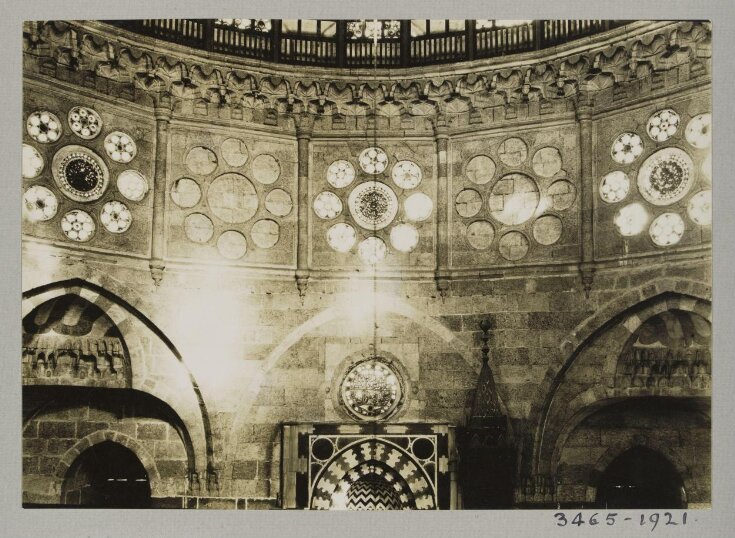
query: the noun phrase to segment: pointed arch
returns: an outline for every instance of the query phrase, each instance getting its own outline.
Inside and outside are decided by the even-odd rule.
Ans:
[[[184,361],[182,355],[170,339],[139,309],[116,293],[98,284],[79,278],[75,278],[46,284],[22,292],[22,312],[23,318],[39,305],[64,295],[76,295],[97,306],[112,320],[124,336],[132,332],[135,323],[140,323],[162,342],[182,368],[182,373],[190,384],[197,409],[176,409],[174,402],[180,401],[178,392],[167,385],[165,381],[147,375],[142,360],[137,361],[143,371],[139,375],[133,370],[135,388],[151,394],[169,404],[177,411],[188,430],[194,447],[195,465],[199,468],[206,467],[207,471],[213,467],[213,454],[211,422],[199,385]],[[131,360],[135,357],[141,358],[143,351],[130,345]],[[129,345],[132,339],[126,338]],[[136,304],[142,303],[138,298]],[[129,288],[124,289],[129,292]]]
[[[532,405],[529,420],[533,435],[533,447],[531,453],[530,470],[535,473],[542,472],[542,462],[550,463],[549,459],[543,457],[554,445],[547,437],[547,423],[554,398],[566,374],[583,350],[605,331],[620,323],[631,335],[644,320],[651,316],[666,310],[675,309],[694,312],[711,321],[711,287],[705,283],[688,280],[679,280],[671,278],[662,278],[636,288],[607,303],[594,314],[577,325],[562,342],[559,347],[559,354],[548,370],[538,389],[536,398]],[[616,360],[605,365],[604,375],[614,375]],[[592,398],[591,403],[598,398]]]

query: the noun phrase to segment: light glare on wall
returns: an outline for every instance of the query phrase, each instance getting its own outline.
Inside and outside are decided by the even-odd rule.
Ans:
[[[624,236],[632,236],[640,234],[644,229],[649,218],[648,211],[639,203],[632,203],[622,208],[615,217],[614,222],[620,234]]]

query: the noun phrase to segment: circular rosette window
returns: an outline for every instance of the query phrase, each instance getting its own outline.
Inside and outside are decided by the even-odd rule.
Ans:
[[[118,201],[110,201],[103,205],[100,216],[100,220],[105,228],[112,233],[122,233],[128,230],[132,221],[132,216],[130,210],[122,203]]]
[[[698,149],[706,148],[711,145],[711,132],[712,116],[708,113],[704,113],[696,116],[689,121],[685,130],[685,138],[692,146]]]
[[[68,115],[68,122],[71,129],[76,135],[83,139],[88,140],[94,139],[100,134],[102,127],[102,121],[98,113],[92,109],[82,106],[78,106],[71,109]]]
[[[666,109],[655,112],[649,119],[647,123],[647,133],[652,140],[659,142],[664,142],[673,136],[677,131],[680,121],[679,115],[673,109]]]
[[[692,186],[694,178],[692,158],[680,148],[669,147],[658,151],[645,160],[638,173],[638,187],[642,196],[650,203],[659,206],[667,205],[677,202],[686,196]]]
[[[694,195],[689,201],[687,211],[690,218],[696,223],[703,226],[711,225],[712,221],[712,190],[704,190]]]
[[[353,246],[355,244],[357,235],[355,230],[351,225],[344,223],[337,223],[330,227],[327,232],[327,241],[330,247],[335,251],[344,253],[349,251]]]
[[[641,137],[634,133],[626,132],[619,135],[612,144],[611,151],[611,156],[614,161],[621,164],[630,164],[642,154],[643,150],[643,143]]]
[[[22,177],[26,179],[32,179],[38,177],[44,169],[44,160],[40,153],[33,147],[24,143],[22,149]]]
[[[384,228],[394,220],[398,210],[398,201],[396,195],[392,189],[383,183],[375,181],[367,181],[354,188],[350,194],[348,200],[351,215],[361,227],[371,230],[378,230]]]
[[[685,225],[681,216],[676,213],[664,213],[653,220],[649,229],[649,233],[654,243],[659,246],[669,246],[678,243],[683,235],[685,230]]]
[[[330,164],[327,171],[327,180],[334,188],[342,188],[348,186],[355,179],[355,170],[352,164],[345,160],[338,160]]]
[[[125,170],[118,176],[117,183],[117,188],[122,195],[129,200],[137,202],[142,200],[148,191],[149,187],[146,178],[139,172],[135,170]]]
[[[356,364],[348,370],[341,384],[340,392],[341,400],[349,414],[360,420],[384,420],[393,414],[402,400],[403,392],[402,382],[398,374],[386,361],[379,357],[372,357]]]
[[[387,248],[384,241],[380,237],[371,236],[361,242],[358,247],[358,253],[362,261],[367,265],[373,265],[383,260],[387,255]]]
[[[61,226],[63,233],[71,240],[79,242],[85,242],[90,240],[93,236],[96,230],[96,226],[91,216],[87,212],[76,209],[65,214],[62,219]]]
[[[390,240],[393,247],[400,252],[410,252],[414,250],[418,244],[419,240],[419,234],[417,229],[413,225],[406,223],[393,227],[390,232]]]
[[[604,176],[600,183],[599,192],[601,199],[608,203],[615,203],[624,199],[628,194],[630,187],[630,181],[627,175],[621,171],[613,171]]]
[[[60,138],[62,131],[61,123],[56,115],[47,111],[39,111],[31,114],[28,118],[26,125],[27,132],[33,140],[42,143],[50,143],[55,142]]]
[[[314,210],[318,217],[325,220],[329,220],[338,216],[342,211],[342,203],[339,197],[335,194],[329,191],[323,191],[316,196],[313,203]]]
[[[384,150],[378,147],[370,147],[362,151],[359,157],[359,162],[363,171],[369,174],[379,174],[385,171],[388,163],[388,157]]]
[[[58,208],[58,200],[51,190],[45,187],[38,185],[34,185],[25,191],[23,198],[25,213],[28,218],[34,222],[47,221],[51,219],[56,215]]]
[[[109,171],[103,159],[85,147],[73,145],[66,146],[57,152],[53,159],[52,166],[53,176],[57,185],[68,198],[81,202],[87,202],[99,199],[106,191],[109,181]]]
[[[111,133],[105,138],[104,145],[106,151],[108,155],[113,161],[125,164],[131,161],[137,155],[137,147],[131,136],[121,131],[116,131]]]
[[[402,189],[412,189],[418,186],[422,179],[422,172],[419,166],[414,162],[407,160],[398,161],[393,167],[392,172],[392,179],[397,186]]]

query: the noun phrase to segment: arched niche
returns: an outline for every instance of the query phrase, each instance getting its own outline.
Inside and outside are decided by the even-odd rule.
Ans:
[[[645,446],[634,446],[619,454],[605,469],[598,480],[595,503],[598,507],[606,509],[686,509],[686,494],[683,481],[674,464],[659,452]]]
[[[52,298],[36,307],[23,318],[22,326],[23,330],[22,371],[24,385],[65,385],[128,388],[132,385],[131,361],[125,339],[114,321],[97,305],[78,295],[66,294]]]
[[[588,412],[580,412],[573,420],[568,432],[561,436],[552,461],[551,470],[555,483],[556,501],[573,506],[594,506],[598,499],[600,485],[613,488],[615,480],[623,480],[628,475],[630,486],[641,485],[630,477],[640,470],[633,457],[625,459],[605,477],[605,472],[617,457],[634,447],[642,447],[657,453],[671,463],[675,471],[669,474],[678,476],[687,494],[687,501],[705,505],[711,501],[710,474],[711,413],[709,398],[691,398],[654,396],[613,398],[594,403]],[[642,492],[640,500],[642,508],[656,488],[648,492]],[[601,497],[610,501],[612,492],[608,491]],[[668,479],[661,487],[669,487],[673,482]],[[636,503],[634,494],[625,503]],[[619,499],[609,504],[610,508],[624,508],[614,505]]]
[[[667,310],[648,319],[639,326],[627,341],[619,357],[615,375],[615,387],[622,389],[694,389],[705,390],[711,387],[711,340],[712,330],[710,322],[697,313],[680,310]]]
[[[151,504],[151,487],[148,473],[143,464],[132,450],[116,442],[105,440],[86,449],[77,457],[68,469],[62,485],[60,504],[70,506],[89,508],[148,508]]]

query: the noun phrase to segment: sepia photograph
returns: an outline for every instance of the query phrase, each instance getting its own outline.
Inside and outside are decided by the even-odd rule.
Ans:
[[[269,19],[66,19],[22,22],[22,117],[13,129],[22,134],[21,319],[22,430],[8,433],[22,446],[22,508],[63,508],[369,511],[561,510],[563,519],[590,508],[604,517],[620,509],[666,511],[682,526],[695,510],[712,508],[712,24],[709,20]]]

